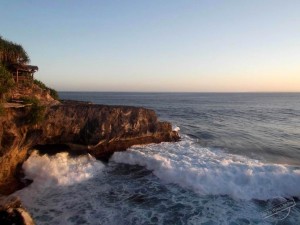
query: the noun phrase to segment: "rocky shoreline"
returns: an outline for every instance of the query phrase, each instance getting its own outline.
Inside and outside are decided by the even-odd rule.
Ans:
[[[33,225],[35,224],[33,220],[30,215],[25,208],[23,208],[22,204],[19,198],[15,197],[0,197],[0,219],[1,225],[9,225],[13,224],[20,225],[18,224],[25,225]]]
[[[30,60],[26,52],[21,45],[4,39],[0,35],[0,76],[0,152],[0,224],[33,224],[28,213],[22,208],[19,200],[8,200],[7,196],[33,182],[23,179],[22,165],[34,149],[38,149],[41,153],[53,154],[64,151],[74,154],[90,154],[101,160],[107,160],[115,151],[124,151],[132,145],[164,142],[179,141],[179,136],[177,132],[172,130],[171,123],[158,121],[156,114],[153,110],[138,107],[95,105],[91,103],[67,100],[60,102],[58,94],[54,89],[48,87],[41,81],[34,79],[34,73],[38,71],[38,66],[28,64]]]
[[[98,105],[82,102],[68,101],[64,101],[60,104],[52,105],[46,105],[43,114],[43,121],[37,124],[27,124],[26,119],[31,114],[30,107],[10,107],[6,109],[5,115],[0,116],[0,195],[4,199],[10,194],[28,185],[32,181],[27,181],[21,178],[23,177],[22,164],[30,155],[33,149],[38,149],[41,153],[54,154],[65,151],[71,154],[85,154],[89,153],[99,160],[108,160],[111,155],[117,151],[124,151],[133,145],[153,143],[168,142],[178,141],[180,138],[177,132],[172,130],[171,124],[167,122],[160,122],[157,117],[156,113],[152,110],[139,107]],[[21,207],[20,201],[15,200],[13,205],[10,200],[6,203],[3,203],[0,209],[1,216],[0,221],[15,219],[19,221],[23,211],[26,215],[26,210]],[[17,203],[18,207],[14,207]]]
[[[73,103],[71,104],[62,104],[51,106],[47,106],[44,115],[44,119],[41,123],[33,125],[27,125],[24,118],[30,113],[27,107],[19,108],[8,108],[5,116],[0,117],[0,145],[1,149],[0,154],[0,194],[9,194],[22,187],[17,177],[21,174],[20,169],[22,164],[29,156],[32,149],[40,149],[45,153],[56,153],[54,146],[59,146],[58,151],[67,151],[73,154],[77,154],[88,153],[99,159],[107,160],[115,151],[123,151],[132,145],[154,143],[177,141],[179,140],[178,132],[172,131],[171,123],[158,121],[155,111],[143,108],[124,106],[114,106],[98,105],[82,103]]]

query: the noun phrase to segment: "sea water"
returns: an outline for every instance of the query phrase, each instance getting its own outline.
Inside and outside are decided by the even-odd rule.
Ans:
[[[74,157],[64,153],[59,153],[53,156],[39,154],[35,151],[23,165],[27,178],[35,180],[30,186],[16,193],[20,196],[38,224],[216,224],[300,224],[300,126],[300,94],[234,94],[172,93],[70,93],[60,93],[61,98],[90,101],[101,104],[141,106],[154,109],[161,120],[171,121],[176,129],[180,128],[182,140],[176,143],[151,144],[131,147],[127,152],[115,152],[108,163],[101,162],[88,155]],[[277,206],[280,200],[294,202],[280,211]]]

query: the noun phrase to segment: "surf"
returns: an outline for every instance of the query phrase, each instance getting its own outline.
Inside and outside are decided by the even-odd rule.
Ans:
[[[152,171],[159,178],[164,182],[174,183],[179,185],[184,188],[188,188],[201,195],[228,195],[235,198],[244,199],[257,199],[264,200],[280,196],[284,197],[293,196],[300,196],[300,167],[270,163],[249,158],[245,156],[226,153],[220,150],[214,150],[202,147],[193,140],[185,136],[182,141],[174,144],[167,143],[133,147],[126,152],[115,152],[111,160],[118,163],[123,163],[143,166]]]

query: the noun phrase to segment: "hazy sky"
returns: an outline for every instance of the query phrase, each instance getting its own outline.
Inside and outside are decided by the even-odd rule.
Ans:
[[[137,0],[133,1],[67,0],[63,1],[19,0],[0,0],[0,34],[5,38],[21,44],[27,51],[31,59],[31,64],[38,65],[40,69],[36,77],[57,90],[90,91],[191,91],[195,92],[216,91],[300,91],[300,0],[218,0],[193,0]]]

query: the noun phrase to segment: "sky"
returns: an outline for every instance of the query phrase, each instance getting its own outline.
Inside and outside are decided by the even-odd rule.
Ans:
[[[127,91],[162,92],[300,92],[300,0],[294,0],[194,0],[163,0],[106,0],[66,0],[62,1],[48,0],[0,0],[0,35],[4,38],[21,44],[30,56],[31,64],[40,67],[35,77],[51,87],[61,91]]]

